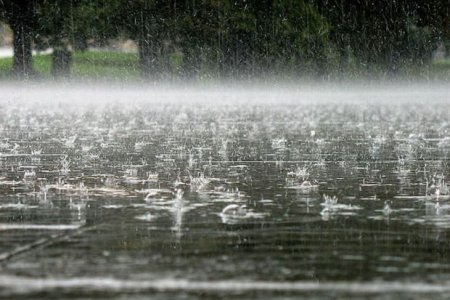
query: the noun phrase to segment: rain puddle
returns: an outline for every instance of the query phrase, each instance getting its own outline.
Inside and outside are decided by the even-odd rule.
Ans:
[[[0,104],[0,297],[57,298],[98,297],[137,299],[150,295],[158,299],[192,298],[197,299],[262,298],[286,299],[363,298],[446,298],[450,296],[450,230],[450,171],[448,161],[450,150],[450,100],[448,91],[415,93],[411,91],[308,92],[240,91],[229,94],[222,91],[135,92],[116,89],[116,93],[93,91],[68,93],[66,99],[42,89],[34,95],[28,90],[19,93],[20,101],[9,102],[8,92]],[[73,102],[83,96],[84,103]]]

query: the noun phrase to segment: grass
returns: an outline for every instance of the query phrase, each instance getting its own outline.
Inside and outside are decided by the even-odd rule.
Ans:
[[[138,79],[140,76],[140,72],[138,58],[137,54],[110,52],[103,52],[92,51],[88,52],[83,52],[75,53],[72,71],[72,75],[75,77],[99,78]]]
[[[450,58],[445,58],[447,59],[439,59],[434,61],[431,67],[431,72],[437,74],[439,74],[441,77],[448,78],[446,79],[450,78]]]
[[[102,51],[88,51],[86,52],[76,52],[73,56],[73,62],[71,72],[71,77],[75,79],[89,80],[94,79],[111,79],[132,81],[140,79],[139,63],[137,54]],[[407,68],[402,74],[408,78],[416,78],[439,79],[446,81],[450,80],[450,58],[444,59],[436,60],[430,65]],[[35,55],[33,58],[33,65],[36,72],[36,78],[49,79],[53,78],[51,74],[51,54]],[[7,79],[11,78],[10,72],[12,64],[12,58],[0,58],[0,79]],[[350,78],[355,76],[359,79],[360,73],[357,69],[354,75],[351,70],[345,77]]]
[[[12,63],[12,59],[10,58],[0,58],[0,73],[2,78],[6,76],[5,75],[9,73],[11,68]]]
[[[101,51],[89,51],[87,52],[78,52],[74,53],[71,74],[72,78],[97,79],[138,79],[140,76],[138,57],[136,54],[128,53],[122,53]],[[51,78],[51,63],[52,59],[49,53],[44,55],[35,55],[33,58],[33,67],[36,72],[38,78]],[[12,58],[0,58],[0,78],[6,78],[10,77],[10,72],[12,64]]]

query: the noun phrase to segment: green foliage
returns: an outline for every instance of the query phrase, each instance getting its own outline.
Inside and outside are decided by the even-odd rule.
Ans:
[[[447,0],[414,1],[404,0],[393,1],[383,0],[378,2],[361,0],[137,0],[33,0],[33,7],[33,24],[34,41],[38,49],[86,50],[90,46],[104,46],[112,39],[119,37],[134,39],[139,49],[139,55],[133,63],[132,75],[140,69],[142,73],[154,77],[175,76],[203,78],[207,77],[234,76],[246,77],[283,74],[290,76],[304,75],[311,76],[323,76],[335,72],[368,73],[380,70],[395,73],[403,66],[430,64],[431,53],[438,42],[448,45],[450,40],[448,26],[449,10],[442,9]],[[100,74],[108,72],[114,73],[115,67],[130,70],[127,64],[120,65],[121,58],[110,59],[97,57],[90,61],[77,53],[74,58],[74,73],[91,74],[89,63],[96,63]],[[14,1],[0,0],[0,18],[7,20],[12,16]]]
[[[120,29],[115,22],[115,13],[119,7],[117,1],[95,0],[72,0],[68,1],[50,0],[42,0],[41,4],[37,8],[37,13],[39,24],[36,30],[36,37],[35,41],[38,48],[42,49],[51,48],[73,48],[86,51],[89,41],[95,42],[97,46],[105,45],[109,39],[117,36]]]
[[[328,21],[317,12],[311,5],[307,4],[303,1],[289,0],[291,1],[275,0],[274,7],[274,18],[273,22],[275,41],[274,55],[281,52],[280,59],[285,58],[284,63],[299,65],[313,61],[318,63],[325,58],[328,45],[329,26]]]

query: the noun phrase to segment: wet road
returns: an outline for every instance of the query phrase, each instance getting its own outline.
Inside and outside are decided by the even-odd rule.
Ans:
[[[340,103],[326,100],[280,103],[269,102],[231,104],[155,102],[65,105],[39,102],[3,103],[0,113],[0,262],[0,296],[7,298],[88,298],[139,299],[151,296],[157,299],[258,299],[262,297],[277,299],[320,299],[334,297],[358,299],[426,298],[445,299],[450,296],[449,232],[450,210],[448,183],[448,154],[450,150],[450,104],[439,98],[438,104]]]

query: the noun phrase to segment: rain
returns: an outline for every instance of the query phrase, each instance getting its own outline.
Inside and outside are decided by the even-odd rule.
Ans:
[[[237,1],[67,1],[38,0],[32,1],[0,1],[0,299],[332,299],[446,299],[450,297],[450,166],[450,108],[449,7],[445,1],[387,1],[382,4],[371,1]]]

